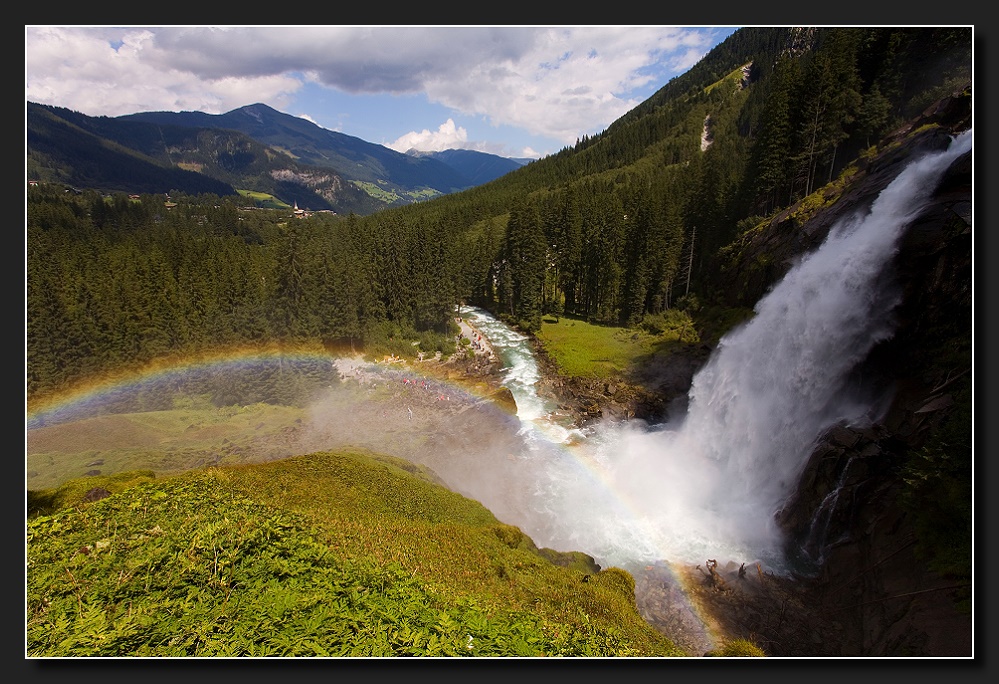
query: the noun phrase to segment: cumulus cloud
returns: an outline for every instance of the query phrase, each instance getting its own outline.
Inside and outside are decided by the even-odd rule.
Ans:
[[[425,128],[420,132],[410,132],[385,146],[400,152],[406,152],[411,149],[417,149],[423,151],[441,151],[449,149],[459,149],[468,147],[467,131],[463,128],[456,126],[454,120],[449,118],[446,122],[440,125],[437,131],[432,132]]]
[[[251,103],[265,101],[278,108],[288,103],[290,96],[302,86],[301,79],[274,70],[248,73],[231,70],[191,71],[188,55],[164,45],[162,30],[137,28],[121,29],[101,29],[45,27],[26,30],[25,52],[26,68],[26,99],[33,102],[63,106],[93,116],[116,116],[143,111],[201,111],[218,114]]]
[[[503,57],[465,60],[462,69],[448,74],[426,73],[423,85],[428,97],[463,113],[483,115],[494,125],[510,125],[572,145],[581,134],[597,132],[643,100],[628,95],[635,89],[668,79],[654,67],[662,55],[704,42],[703,34],[681,28],[647,27],[590,27],[574,28],[531,29],[529,43],[520,43],[518,52],[510,51]]]

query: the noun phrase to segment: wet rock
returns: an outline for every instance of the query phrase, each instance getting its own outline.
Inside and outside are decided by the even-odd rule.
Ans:
[[[828,431],[825,439],[832,444],[839,446],[848,448],[854,446],[860,438],[860,434],[855,431],[843,426],[835,426]]]
[[[496,390],[489,396],[490,400],[499,405],[508,411],[516,414],[517,408],[516,399],[508,387],[503,386]]]

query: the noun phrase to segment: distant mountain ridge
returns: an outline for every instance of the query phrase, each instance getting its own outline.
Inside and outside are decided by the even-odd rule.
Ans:
[[[532,161],[530,158],[509,158],[467,149],[449,149],[441,151],[422,151],[411,149],[406,152],[407,155],[437,159],[454,169],[471,181],[473,186],[484,184],[502,176]]]
[[[268,193],[289,204],[297,203],[300,207],[363,214],[457,192],[492,180],[523,165],[518,161],[466,149],[427,154],[404,154],[358,138],[325,129],[305,119],[285,114],[263,104],[248,105],[219,115],[196,112],[146,112],[114,117],[89,117],[73,110],[28,102],[27,107],[28,173],[38,179],[106,190],[234,194],[237,189]]]
[[[165,164],[142,150],[148,146],[139,141],[127,127],[116,126],[105,118],[91,118],[67,109],[29,103],[26,110],[27,128],[27,152],[26,169],[29,179],[63,183],[73,187],[136,192],[165,192],[173,189],[195,194],[204,192],[222,195],[234,194],[236,190],[228,183],[192,170]]]

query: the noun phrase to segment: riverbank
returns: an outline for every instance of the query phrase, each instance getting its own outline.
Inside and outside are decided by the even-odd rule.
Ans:
[[[532,339],[532,347],[541,377],[537,386],[538,393],[556,403],[560,409],[573,415],[577,426],[582,428],[602,420],[619,421],[639,420],[648,423],[661,423],[668,419],[672,411],[685,411],[686,399],[694,376],[706,360],[710,352],[708,345],[691,345],[679,347],[670,353],[651,357],[644,364],[606,378],[591,378],[564,374],[539,341]]]
[[[467,348],[473,352],[475,356],[482,356],[487,358],[491,362],[499,361],[493,349],[492,344],[488,338],[482,334],[480,330],[472,323],[468,321],[465,317],[458,315],[456,319],[461,331],[457,340],[459,352],[466,346],[462,343],[463,338],[470,340]]]
[[[337,358],[334,362],[342,381],[356,381],[363,386],[375,387],[384,382],[388,372],[401,377],[407,374],[412,378],[412,387],[425,385],[434,387],[451,385],[473,396],[487,398],[511,413],[516,414],[516,403],[509,389],[504,386],[502,363],[488,338],[471,322],[459,315],[454,319],[461,330],[455,341],[456,352],[444,358],[440,353],[433,356],[419,354],[416,358],[408,359],[396,356],[387,356],[379,360],[371,360],[362,355]],[[462,344],[462,339],[468,339],[468,344]]]
[[[557,413],[569,417],[568,423],[580,430],[601,421],[615,422],[637,420],[653,423],[664,422],[672,407],[682,410],[694,375],[703,364],[710,352],[708,345],[678,345],[667,353],[649,355],[639,366],[610,376],[597,378],[563,373],[538,336],[508,325],[516,334],[525,336],[539,376],[534,388],[539,397],[557,408]],[[494,341],[474,323],[475,316],[462,315],[460,308],[455,320],[460,327],[459,350],[464,346],[475,354],[469,359],[459,352],[443,363],[472,381],[487,377],[495,388],[503,385],[503,361],[496,353]],[[471,345],[461,345],[462,337],[471,340]]]

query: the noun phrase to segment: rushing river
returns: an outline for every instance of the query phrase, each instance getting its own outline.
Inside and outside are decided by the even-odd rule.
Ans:
[[[527,336],[514,330],[484,310],[476,307],[464,306],[458,312],[486,337],[502,364],[503,384],[511,390],[517,405],[517,415],[523,424],[522,434],[530,440],[545,439],[558,443],[564,443],[584,437],[584,432],[571,423],[571,416],[559,411],[557,406],[537,393],[536,386],[540,378],[539,369]]]

